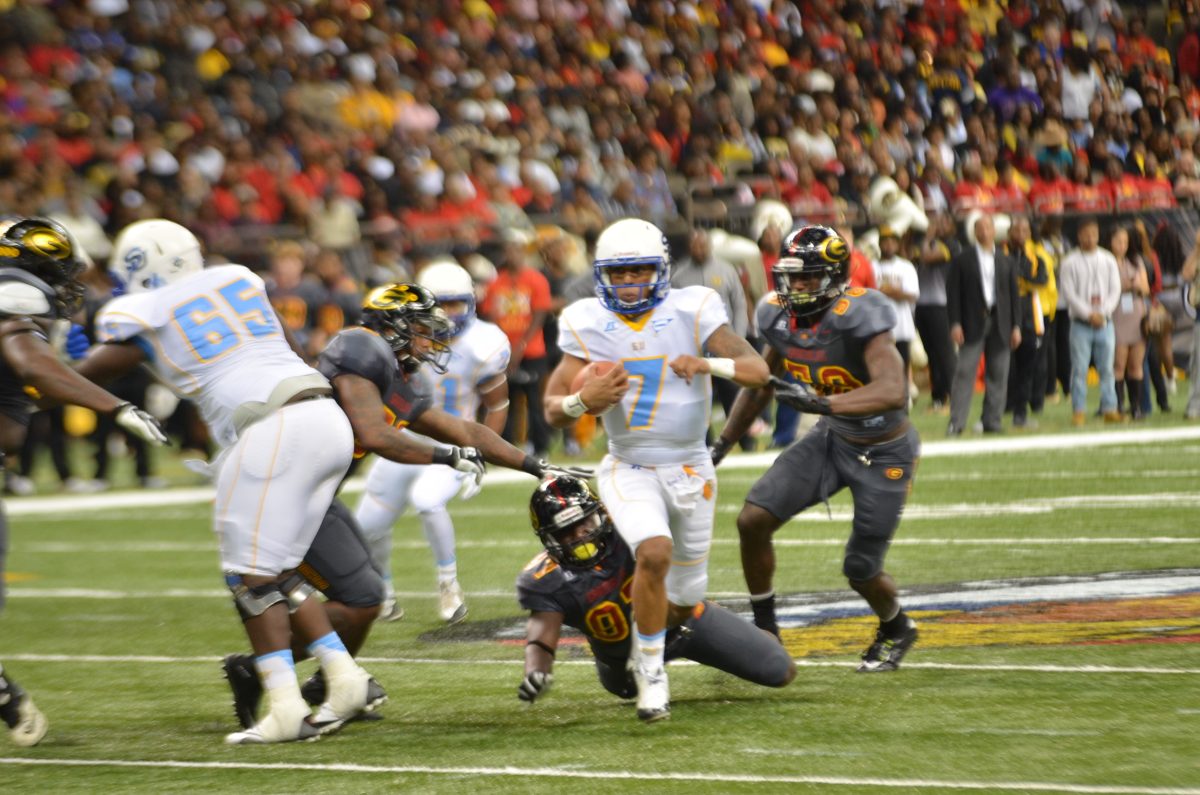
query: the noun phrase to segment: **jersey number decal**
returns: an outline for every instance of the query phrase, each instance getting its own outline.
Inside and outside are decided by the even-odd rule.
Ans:
[[[823,394],[841,394],[863,386],[851,373],[844,368],[833,365],[821,366],[817,368],[815,381],[809,365],[784,359],[785,369],[795,380],[810,386],[818,386]]]
[[[443,410],[447,413],[453,416],[460,416],[460,411],[457,404],[458,390],[458,379],[453,377],[443,377],[442,381],[443,395]]]
[[[655,413],[661,395],[667,363],[667,356],[659,356],[639,359],[622,359],[621,363],[631,378],[639,379],[633,407],[626,424],[630,430],[647,430],[652,427]]]
[[[251,337],[266,337],[279,333],[273,311],[263,293],[244,279],[239,279],[216,290],[224,304],[220,306],[209,295],[201,295],[175,308],[173,319],[198,359],[203,362],[211,361],[241,344],[244,340],[237,327],[243,328]]]
[[[587,613],[584,619],[589,636],[607,642],[618,642],[625,639],[629,635],[630,626],[624,609],[614,601],[606,600],[592,607]],[[619,592],[622,602],[627,605],[631,602],[632,576],[626,580]]]

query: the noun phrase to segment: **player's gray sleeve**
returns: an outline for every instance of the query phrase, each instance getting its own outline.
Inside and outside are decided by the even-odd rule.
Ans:
[[[328,510],[316,535],[300,567],[300,572],[329,599],[354,607],[372,607],[383,603],[384,589],[382,574],[371,558],[367,544],[351,512],[340,500],[335,499]]]
[[[320,355],[316,369],[331,382],[334,378],[347,373],[360,376],[376,384],[382,395],[386,390],[395,359],[389,346],[377,335],[361,329],[348,329],[337,334]]]
[[[846,300],[850,302],[846,311],[839,316],[834,310],[835,321],[837,328],[855,339],[866,340],[893,329],[897,321],[896,311],[892,301],[878,291],[867,289],[860,294],[847,296]]]
[[[679,638],[667,646],[664,653],[668,659],[682,657],[726,672],[751,682],[770,687],[781,687],[789,683],[794,675],[794,664],[785,648],[772,636],[727,610],[707,600],[701,615],[690,617],[680,629]]]

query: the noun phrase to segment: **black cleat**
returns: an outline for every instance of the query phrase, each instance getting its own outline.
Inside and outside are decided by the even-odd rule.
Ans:
[[[856,670],[860,672],[884,672],[897,670],[903,658],[916,641],[918,637],[917,625],[909,618],[907,627],[899,637],[891,638],[886,636],[882,628],[878,629],[873,644],[862,654],[862,661]]]
[[[361,712],[345,722],[370,721],[376,721],[384,719],[375,709],[387,701],[386,691],[372,678],[369,682],[368,691],[368,706]],[[301,694],[307,703],[315,707],[322,705],[326,699],[327,693],[326,681],[322,670],[319,669],[300,686]]]
[[[225,657],[222,665],[225,676],[233,693],[233,705],[235,716],[241,726],[246,729],[252,728],[257,720],[257,713],[263,693],[263,688],[256,669],[253,654],[230,654]]]

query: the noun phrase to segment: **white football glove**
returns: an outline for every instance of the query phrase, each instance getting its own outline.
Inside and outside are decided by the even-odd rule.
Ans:
[[[446,464],[457,471],[467,475],[459,493],[466,499],[477,494],[481,488],[482,478],[486,470],[486,465],[482,455],[476,447],[450,447],[449,452],[449,459]]]
[[[168,439],[157,419],[145,411],[131,403],[125,402],[118,406],[113,415],[115,423],[126,431],[155,446],[162,446],[168,444]]]
[[[549,691],[553,682],[553,676],[552,672],[533,671],[526,675],[518,687],[518,697],[521,701],[532,703],[538,698]]]

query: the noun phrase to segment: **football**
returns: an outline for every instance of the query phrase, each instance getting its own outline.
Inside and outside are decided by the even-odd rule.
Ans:
[[[593,378],[605,375],[618,365],[618,363],[602,361],[591,362],[579,371],[571,383],[570,390],[572,394],[579,392],[587,382]],[[606,412],[600,412],[589,410],[587,413],[593,416],[598,416]]]

